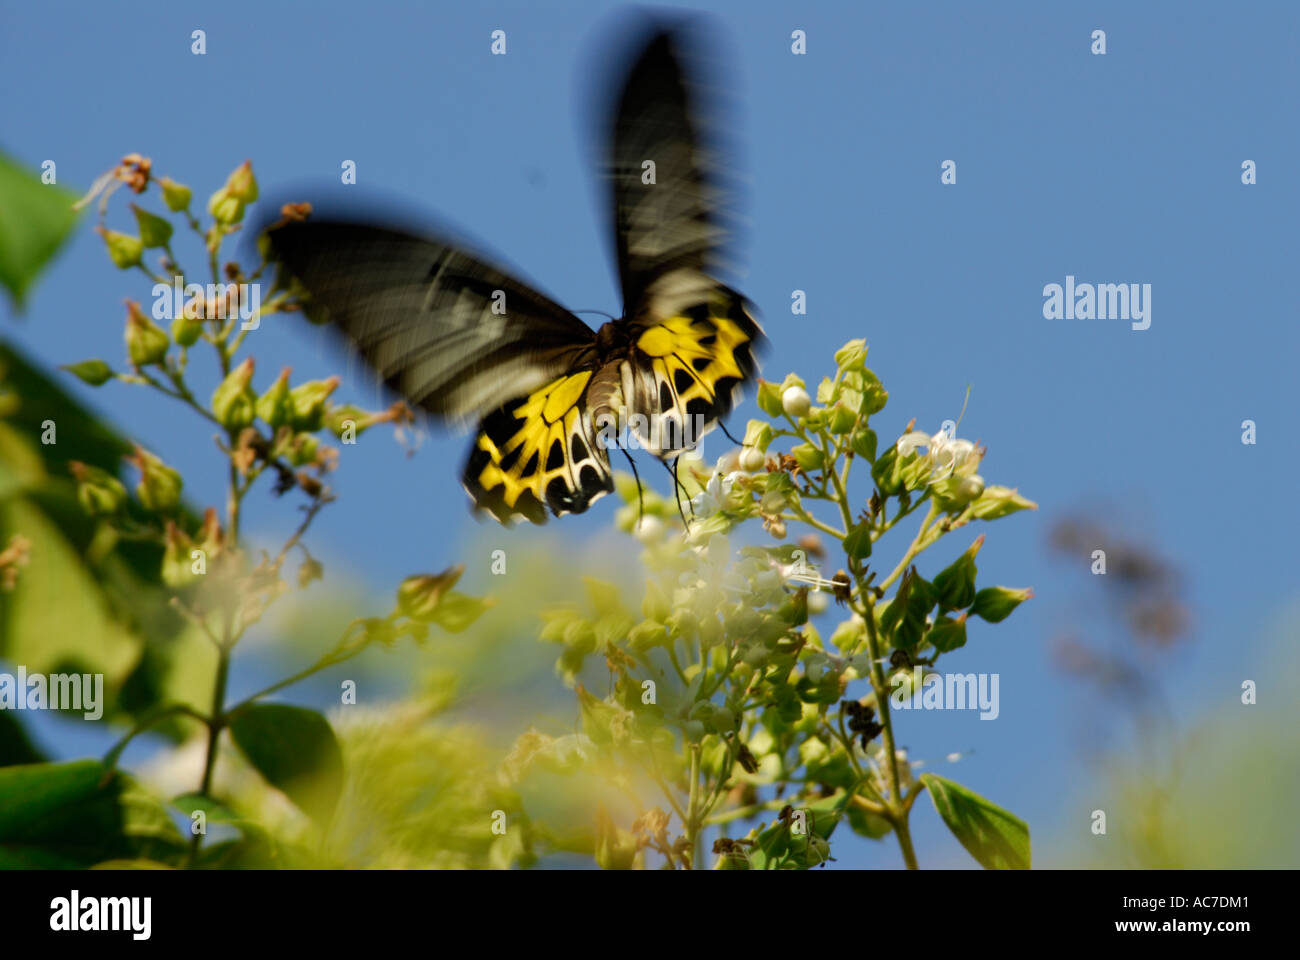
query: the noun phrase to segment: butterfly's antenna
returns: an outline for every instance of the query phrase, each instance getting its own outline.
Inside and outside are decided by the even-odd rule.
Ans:
[[[686,519],[682,506],[680,492],[685,489],[677,477],[677,468],[678,458],[674,458],[670,467],[666,461],[661,461],[672,477],[674,482],[674,490],[675,498],[679,511],[679,515],[682,520],[684,528],[689,532],[689,525]]]
[[[726,426],[725,422],[719,419],[718,423],[719,427],[723,430],[724,434],[734,443],[738,446],[743,446],[743,443],[732,436]]]
[[[638,488],[638,512],[637,529],[639,529],[643,518],[644,509],[643,500],[643,490],[635,463],[625,447],[621,446],[620,449],[628,461],[634,475]]]
[[[576,310],[570,311],[576,314],[581,314],[585,313],[602,315],[613,321],[618,319],[605,311],[593,309],[585,309],[583,310]]]

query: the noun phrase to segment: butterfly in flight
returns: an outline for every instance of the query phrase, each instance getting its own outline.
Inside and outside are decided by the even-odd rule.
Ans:
[[[653,25],[634,49],[629,71],[606,110],[601,138],[624,314],[594,331],[573,313],[450,238],[361,219],[316,216],[270,228],[272,255],[308,294],[308,315],[332,321],[390,387],[441,421],[478,423],[462,480],[478,511],[488,511],[503,523],[579,513],[614,487],[607,441],[633,432],[636,445],[668,464],[729,413],[741,387],[755,375],[755,353],[765,338],[745,298],[715,278],[730,236],[725,209],[726,171],[698,102],[705,90],[687,64],[693,33],[680,26]]]

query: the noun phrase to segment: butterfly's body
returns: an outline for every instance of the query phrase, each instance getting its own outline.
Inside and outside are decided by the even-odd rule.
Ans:
[[[353,220],[317,218],[278,226],[270,234],[276,257],[309,293],[313,309],[325,312],[390,385],[434,415],[452,421],[476,415],[480,425],[461,479],[476,505],[504,522],[581,512],[614,486],[607,446],[628,441],[666,461],[693,445],[731,411],[734,393],[755,373],[755,352],[764,337],[744,298],[714,278],[712,268],[725,235],[718,209],[720,172],[711,146],[701,142],[690,107],[690,83],[681,66],[678,34],[662,29],[652,33],[622,87],[613,116],[607,169],[613,189],[616,243],[625,314],[594,331],[563,307],[460,246],[434,237]],[[657,175],[642,177],[649,160]]]

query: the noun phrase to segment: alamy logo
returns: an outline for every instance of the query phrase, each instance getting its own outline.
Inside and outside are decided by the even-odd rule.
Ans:
[[[1096,319],[1131,320],[1133,330],[1147,330],[1151,324],[1151,307],[1152,285],[1148,283],[1116,284],[1112,283],[1094,284],[1087,283],[1077,284],[1073,275],[1067,275],[1065,285],[1051,283],[1043,287],[1043,315],[1045,319]]]
[[[924,674],[920,666],[914,666],[910,674],[901,671],[892,677],[891,707],[896,710],[981,710],[980,719],[995,720],[1000,713],[999,700],[999,674],[943,674],[936,672]]]
[[[130,931],[134,940],[148,940],[151,935],[151,897],[93,897],[81,898],[78,890],[73,889],[69,898],[59,897],[51,901],[50,929],[56,931]]]
[[[152,289],[153,298],[152,315],[155,320],[174,320],[181,317],[192,320],[217,319],[221,320],[238,318],[244,321],[242,329],[257,329],[261,303],[260,283],[212,283],[205,285],[197,283],[184,283],[182,277],[176,276],[171,284],[157,282]]]
[[[28,674],[25,667],[20,665],[17,674],[0,673],[0,710],[33,710],[42,709],[65,710],[81,710],[86,720],[97,720],[102,716],[103,700],[103,674]]]

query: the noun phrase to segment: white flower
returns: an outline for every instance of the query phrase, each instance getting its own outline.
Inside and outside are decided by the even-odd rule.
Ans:
[[[811,399],[806,390],[798,386],[791,386],[782,393],[782,403],[785,413],[795,419],[808,415],[811,407]]]

